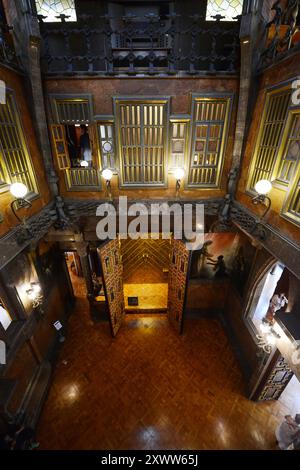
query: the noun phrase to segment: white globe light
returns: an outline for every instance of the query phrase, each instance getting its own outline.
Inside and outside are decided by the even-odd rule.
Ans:
[[[104,169],[102,172],[102,176],[106,181],[110,181],[112,178],[113,174],[111,170],[109,169]]]
[[[176,179],[176,180],[180,180],[184,177],[184,173],[185,173],[183,168],[178,168],[174,170],[174,175]]]
[[[12,195],[16,198],[24,198],[28,192],[28,190],[25,184],[21,183],[13,183],[10,187],[10,191]]]
[[[272,187],[272,185],[270,181],[266,180],[261,180],[256,183],[255,188],[256,192],[261,195],[265,195],[271,191]]]
[[[80,163],[80,166],[83,167],[88,167],[88,162],[84,160],[83,159]]]

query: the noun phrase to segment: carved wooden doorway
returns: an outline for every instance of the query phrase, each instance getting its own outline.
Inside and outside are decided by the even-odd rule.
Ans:
[[[189,273],[190,269],[191,253],[186,247],[183,241],[172,238],[171,245],[171,252],[169,272],[168,301],[168,318],[171,325],[180,335],[183,330],[183,319],[186,301]]]
[[[119,239],[115,239],[107,242],[97,250],[100,258],[102,268],[102,272],[105,294],[107,301],[108,310],[112,336],[115,337],[122,323],[125,313],[124,304],[123,281],[123,267]]]

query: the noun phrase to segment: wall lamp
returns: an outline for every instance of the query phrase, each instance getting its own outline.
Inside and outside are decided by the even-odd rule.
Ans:
[[[178,199],[181,186],[181,181],[183,178],[185,173],[183,168],[177,168],[174,170],[174,174],[176,181],[176,196]]]
[[[20,222],[22,222],[16,211],[21,208],[27,208],[32,206],[31,202],[26,199],[25,198],[28,192],[26,185],[22,183],[17,182],[12,184],[11,183],[10,190],[11,194],[16,198],[12,201],[11,206],[12,211],[15,216],[18,220]]]
[[[256,183],[255,188],[256,193],[257,191],[257,197],[256,195],[253,199],[252,197],[252,203],[256,205],[261,204],[266,206],[266,208],[262,216],[261,215],[261,220],[264,219],[264,218],[270,209],[271,205],[271,199],[267,195],[271,190],[272,189],[272,185],[270,181],[266,180],[261,180]]]
[[[108,200],[112,201],[111,184],[111,181],[113,174],[111,170],[107,168],[102,171],[102,176],[106,181],[106,196],[110,199]]]
[[[26,291],[26,293],[29,298],[32,302],[32,305],[34,309],[40,307],[40,306],[42,303],[43,299],[43,295],[41,291],[41,287],[39,283],[37,282],[32,282],[31,281],[30,286]]]
[[[262,322],[259,327],[261,334],[257,334],[256,336],[257,342],[257,346],[261,348],[265,353],[270,354],[273,348],[273,347],[276,343],[276,339],[279,339],[281,336],[275,331],[270,323],[265,319],[263,319]]]

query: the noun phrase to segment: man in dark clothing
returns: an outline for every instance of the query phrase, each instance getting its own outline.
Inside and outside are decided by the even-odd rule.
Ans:
[[[92,163],[92,154],[91,150],[89,134],[88,134],[86,125],[81,125],[80,148],[80,152],[81,160],[83,160],[87,162],[90,167]]]

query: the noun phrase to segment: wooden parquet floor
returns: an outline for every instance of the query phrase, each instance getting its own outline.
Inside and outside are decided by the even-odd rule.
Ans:
[[[142,316],[128,315],[117,337],[113,340],[107,323],[92,323],[89,317],[86,299],[80,296],[70,319],[67,338],[54,373],[53,383],[46,401],[38,428],[38,439],[43,449],[192,449],[275,449],[274,430],[289,409],[281,402],[253,403],[245,398],[243,380],[227,338],[217,320],[204,318],[186,320],[184,327],[184,334],[180,337],[171,329],[165,316],[161,315]],[[75,290],[82,296],[84,288]]]

